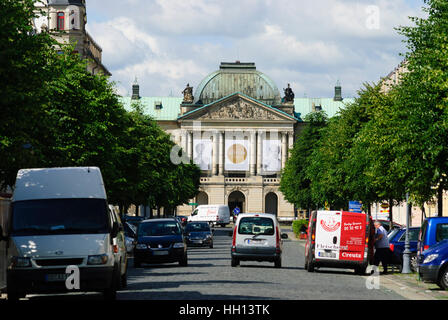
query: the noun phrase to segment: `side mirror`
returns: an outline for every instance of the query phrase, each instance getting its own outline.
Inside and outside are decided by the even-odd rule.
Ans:
[[[111,233],[111,237],[113,238],[117,237],[119,230],[119,226],[117,222],[113,222]]]
[[[288,235],[289,234],[283,233],[281,235],[281,239],[288,239],[289,238]]]
[[[1,240],[6,241],[7,239],[7,238],[3,236],[3,229],[1,225],[0,227],[0,241],[3,241]]]

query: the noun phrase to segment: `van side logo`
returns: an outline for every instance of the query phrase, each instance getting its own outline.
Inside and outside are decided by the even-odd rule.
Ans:
[[[333,232],[337,230],[340,227],[341,223],[339,222],[336,223],[335,219],[327,222],[328,221],[321,220],[321,225],[324,230],[328,232]]]

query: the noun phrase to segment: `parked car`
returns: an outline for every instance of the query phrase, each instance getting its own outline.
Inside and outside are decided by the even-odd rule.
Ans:
[[[381,224],[385,229],[388,233],[396,229],[401,229],[405,227],[404,225],[393,222],[392,224],[393,226],[391,231],[390,228],[390,221],[386,220],[376,220],[374,221],[379,221]]]
[[[357,274],[365,274],[367,266],[373,255],[373,243],[374,229],[372,219],[367,215],[363,213],[348,212],[342,211],[328,211],[320,210],[312,212],[309,222],[307,241],[305,247],[305,269],[312,273],[316,267],[345,268],[353,268]]]
[[[208,223],[206,222],[189,222],[186,226],[184,230],[187,246],[207,246],[213,249],[213,232]]]
[[[232,236],[231,259],[231,266],[235,267],[239,265],[241,261],[265,261],[274,262],[276,268],[281,268],[282,260],[282,253],[283,243],[282,239],[288,238],[288,234],[280,234],[280,227],[275,215],[267,213],[241,213],[238,216]]]
[[[114,299],[126,277],[126,255],[124,251],[123,236],[120,230],[119,221],[107,205],[107,198],[100,169],[95,167],[74,167],[68,168],[24,169],[18,171],[11,207],[10,223],[6,235],[8,248],[6,252],[8,256],[0,258],[10,262],[7,271],[7,292],[9,300],[17,300],[27,294],[52,293],[62,293],[71,292],[65,282],[69,275],[66,267],[76,265],[79,269],[79,282],[80,286],[78,291],[101,291],[107,299]],[[0,234],[4,234],[0,227]]]
[[[137,230],[137,239],[134,251],[134,267],[140,267],[142,263],[163,263],[178,262],[180,266],[185,266],[188,264],[186,240],[185,240],[181,227],[176,218],[167,218],[163,219],[157,219],[145,220],[140,223]]]
[[[185,227],[187,225],[188,221],[188,217],[186,216],[176,216],[177,221],[178,220],[182,227]]]
[[[403,254],[405,247],[406,228],[399,229],[395,229],[388,234],[390,248],[394,255],[395,261],[392,261],[392,264],[399,264],[401,267],[403,264]],[[418,236],[420,231],[420,227],[410,227],[409,230],[410,250],[411,252],[410,262],[412,271],[416,272],[418,265],[417,258],[417,254]]]
[[[219,224],[222,228],[223,227],[230,223],[230,211],[228,205],[199,205],[192,213],[188,218],[188,222],[195,221],[203,221],[207,222],[211,225]]]
[[[419,257],[419,263],[418,267],[420,276],[425,282],[430,282],[435,283],[443,289],[448,290],[448,240],[443,240],[425,250],[422,253]]]
[[[133,225],[128,222],[123,223],[125,238],[126,245],[126,249],[128,253],[132,253],[134,249],[134,244],[136,236],[137,228]]]
[[[422,225],[419,236],[418,247],[417,249],[419,254],[441,241],[448,239],[448,217],[431,217],[426,219]]]
[[[144,220],[144,218],[139,216],[135,216],[125,215],[123,219],[125,223],[126,222],[127,222],[133,225],[137,228],[140,222]]]

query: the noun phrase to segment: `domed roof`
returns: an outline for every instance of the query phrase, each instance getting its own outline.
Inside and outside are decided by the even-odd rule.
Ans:
[[[202,80],[196,89],[194,95],[194,104],[208,104],[234,93],[239,92],[262,102],[268,105],[277,105],[281,104],[281,98],[279,90],[273,81],[263,73],[256,70],[255,63],[242,63],[238,61],[234,63],[222,62],[219,70],[212,73]]]

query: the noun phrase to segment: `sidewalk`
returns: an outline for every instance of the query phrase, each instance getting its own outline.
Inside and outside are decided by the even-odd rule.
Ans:
[[[408,274],[402,274],[397,271],[394,273],[390,273],[386,275],[380,275],[380,286],[387,290],[393,291],[407,299],[414,300],[448,300],[448,291],[443,290],[435,284],[423,282],[418,279],[418,274],[414,273]],[[301,240],[296,238],[295,234],[292,231],[287,233],[290,240],[297,241],[300,245],[305,246],[306,240]],[[366,279],[370,276],[363,276]]]

